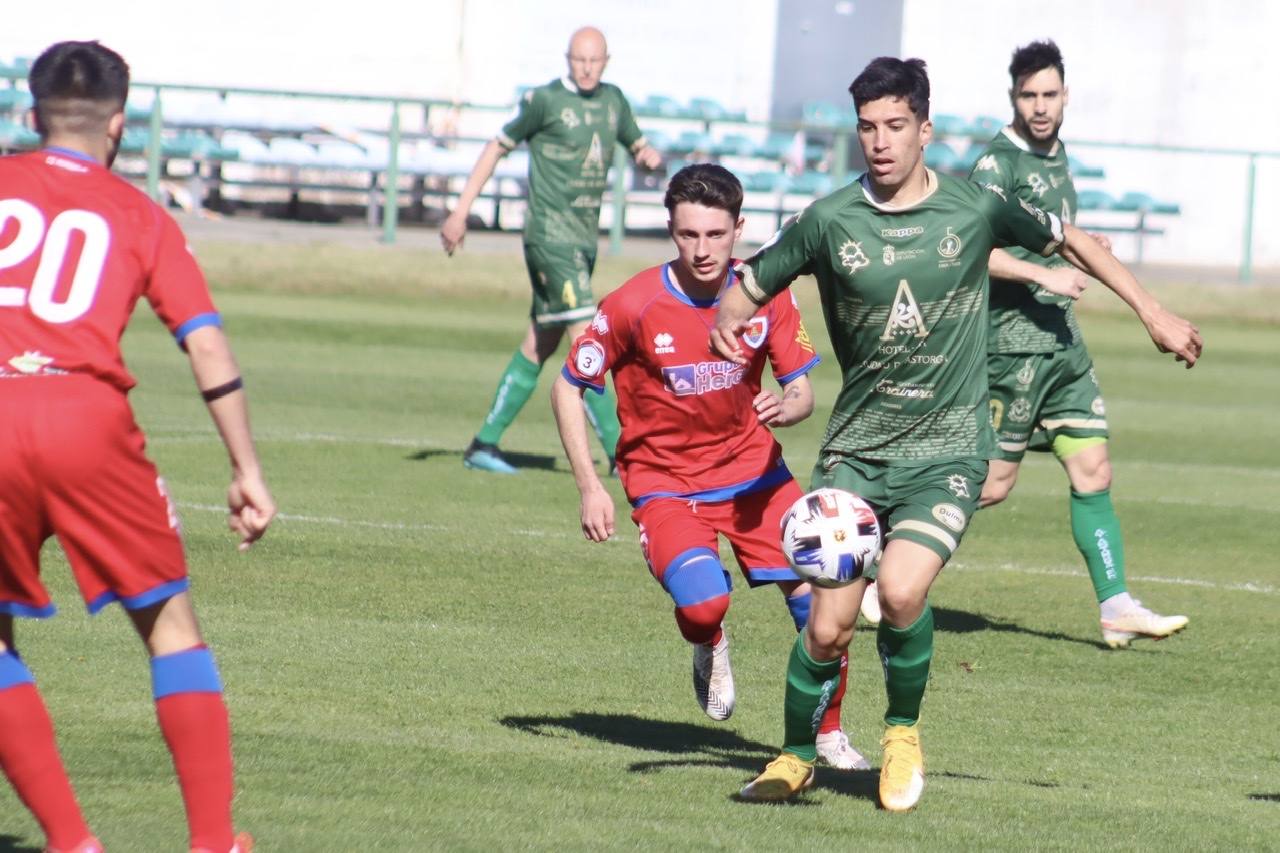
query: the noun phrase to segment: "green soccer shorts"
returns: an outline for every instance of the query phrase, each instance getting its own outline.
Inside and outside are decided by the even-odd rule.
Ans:
[[[524,255],[533,293],[531,315],[534,324],[539,327],[561,327],[592,318],[597,310],[591,287],[591,279],[596,259],[596,251],[565,245],[536,245],[524,244]]]
[[[992,354],[988,361],[991,421],[998,440],[997,459],[1019,463],[1027,450],[1050,450],[1054,439],[1060,435],[1076,438],[1108,437],[1105,407],[1091,359],[1082,345],[1059,351],[1031,354]]]
[[[895,539],[905,539],[924,546],[940,556],[945,564],[956,549],[971,519],[978,509],[979,498],[989,468],[985,459],[962,459],[924,466],[894,466],[830,453],[825,460],[820,458],[811,478],[810,488],[833,487],[856,493],[870,504],[879,516],[886,543]],[[874,580],[875,572],[868,572],[868,577]]]

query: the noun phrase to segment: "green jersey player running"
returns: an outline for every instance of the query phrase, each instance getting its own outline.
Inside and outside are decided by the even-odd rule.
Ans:
[[[483,149],[461,193],[457,206],[441,227],[441,242],[450,255],[463,244],[470,209],[502,157],[526,140],[530,149],[529,200],[524,233],[524,256],[533,293],[530,327],[501,377],[491,408],[462,460],[467,467],[499,473],[517,473],[497,448],[500,438],[535,390],[542,365],[555,351],[567,328],[571,341],[584,331],[597,310],[590,282],[596,259],[600,207],[615,144],[627,146],[640,166],[654,170],[662,163],[658,152],[647,144],[635,121],[629,103],[617,87],[600,81],[609,57],[604,35],[593,27],[583,27],[572,35],[567,54],[569,76],[524,92],[514,117]],[[613,397],[607,390],[604,395],[589,395],[586,403],[591,421],[612,464],[620,431]]]
[[[1005,500],[1014,486],[1026,449],[1052,449],[1065,470],[1070,486],[1070,517],[1073,536],[1087,567],[1100,608],[1103,639],[1112,648],[1127,646],[1136,637],[1165,637],[1187,626],[1187,616],[1161,616],[1142,606],[1127,592],[1122,531],[1110,498],[1111,470],[1108,454],[1105,409],[1092,362],[1084,344],[1071,302],[1025,285],[1066,278],[1085,279],[1081,273],[1058,258],[1045,259],[1013,247],[994,251],[991,258],[990,333],[988,341],[992,424],[997,432],[998,448],[979,502],[983,508]],[[1005,193],[1059,214],[1064,221],[1073,222],[1077,199],[1064,144],[1058,137],[1068,99],[1062,58],[1056,43],[1036,41],[1015,51],[1010,66],[1013,122],[996,136],[972,169],[971,180],[1001,188]],[[1105,236],[1093,235],[1107,249],[1111,246]]]
[[[738,337],[755,310],[803,273],[816,277],[830,337],[844,377],[810,485],[843,488],[861,495],[876,509],[887,532],[877,578],[882,619],[876,633],[888,698],[878,799],[887,811],[904,811],[916,806],[925,785],[918,722],[933,649],[933,618],[926,598],[931,585],[959,543],[977,506],[996,440],[988,418],[986,347],[989,254],[994,247],[1017,245],[1039,254],[1060,253],[1113,288],[1144,320],[1157,346],[1193,364],[1202,344],[1192,325],[1162,309],[1120,263],[1085,233],[1005,191],[935,174],[923,166],[922,149],[930,140],[929,83],[923,60],[874,59],[849,87],[858,113],[857,133],[870,170],[855,183],[813,203],[744,265],[742,286],[724,294],[710,345],[728,360],[742,361]],[[791,652],[785,693],[783,753],[740,793],[751,800],[786,800],[813,782],[814,726],[838,681],[840,658],[849,645],[866,580],[845,587],[814,590],[810,621]],[[1071,282],[1064,293],[1079,292]]]

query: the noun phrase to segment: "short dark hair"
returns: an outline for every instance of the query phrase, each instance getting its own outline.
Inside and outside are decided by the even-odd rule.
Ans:
[[[678,203],[685,202],[699,204],[706,207],[723,209],[730,213],[735,221],[739,218],[743,200],[743,188],[741,182],[728,170],[720,165],[709,163],[687,165],[678,171],[670,180],[664,199],[664,206],[672,216]]]
[[[1061,79],[1065,82],[1065,70],[1061,53],[1055,42],[1051,40],[1036,41],[1016,49],[1013,54],[1009,68],[1012,86],[1016,88],[1020,79],[1051,67],[1057,69]]]
[[[65,41],[52,45],[33,62],[29,75],[29,88],[33,97],[37,124],[41,133],[46,135],[52,129],[76,133],[92,131],[105,125],[110,116],[124,108],[128,92],[130,75],[128,65],[119,54],[95,41]]]
[[[886,97],[904,98],[912,112],[922,121],[928,118],[930,103],[930,86],[925,62],[917,58],[903,60],[893,57],[879,57],[872,60],[850,85],[849,91],[853,98],[856,110],[860,110],[862,105]]]

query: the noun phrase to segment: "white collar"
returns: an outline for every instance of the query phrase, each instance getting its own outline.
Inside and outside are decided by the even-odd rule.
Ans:
[[[934,170],[926,168],[926,192],[918,199],[908,204],[902,205],[887,204],[878,199],[874,193],[869,178],[869,173],[864,174],[860,184],[865,197],[870,204],[879,210],[886,212],[902,212],[913,208],[930,198],[939,188],[938,178]]]

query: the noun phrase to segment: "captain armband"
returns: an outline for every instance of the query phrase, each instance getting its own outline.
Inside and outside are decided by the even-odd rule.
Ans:
[[[243,382],[241,377],[237,377],[230,381],[212,388],[200,390],[203,400],[207,403],[212,402],[243,388]]]

